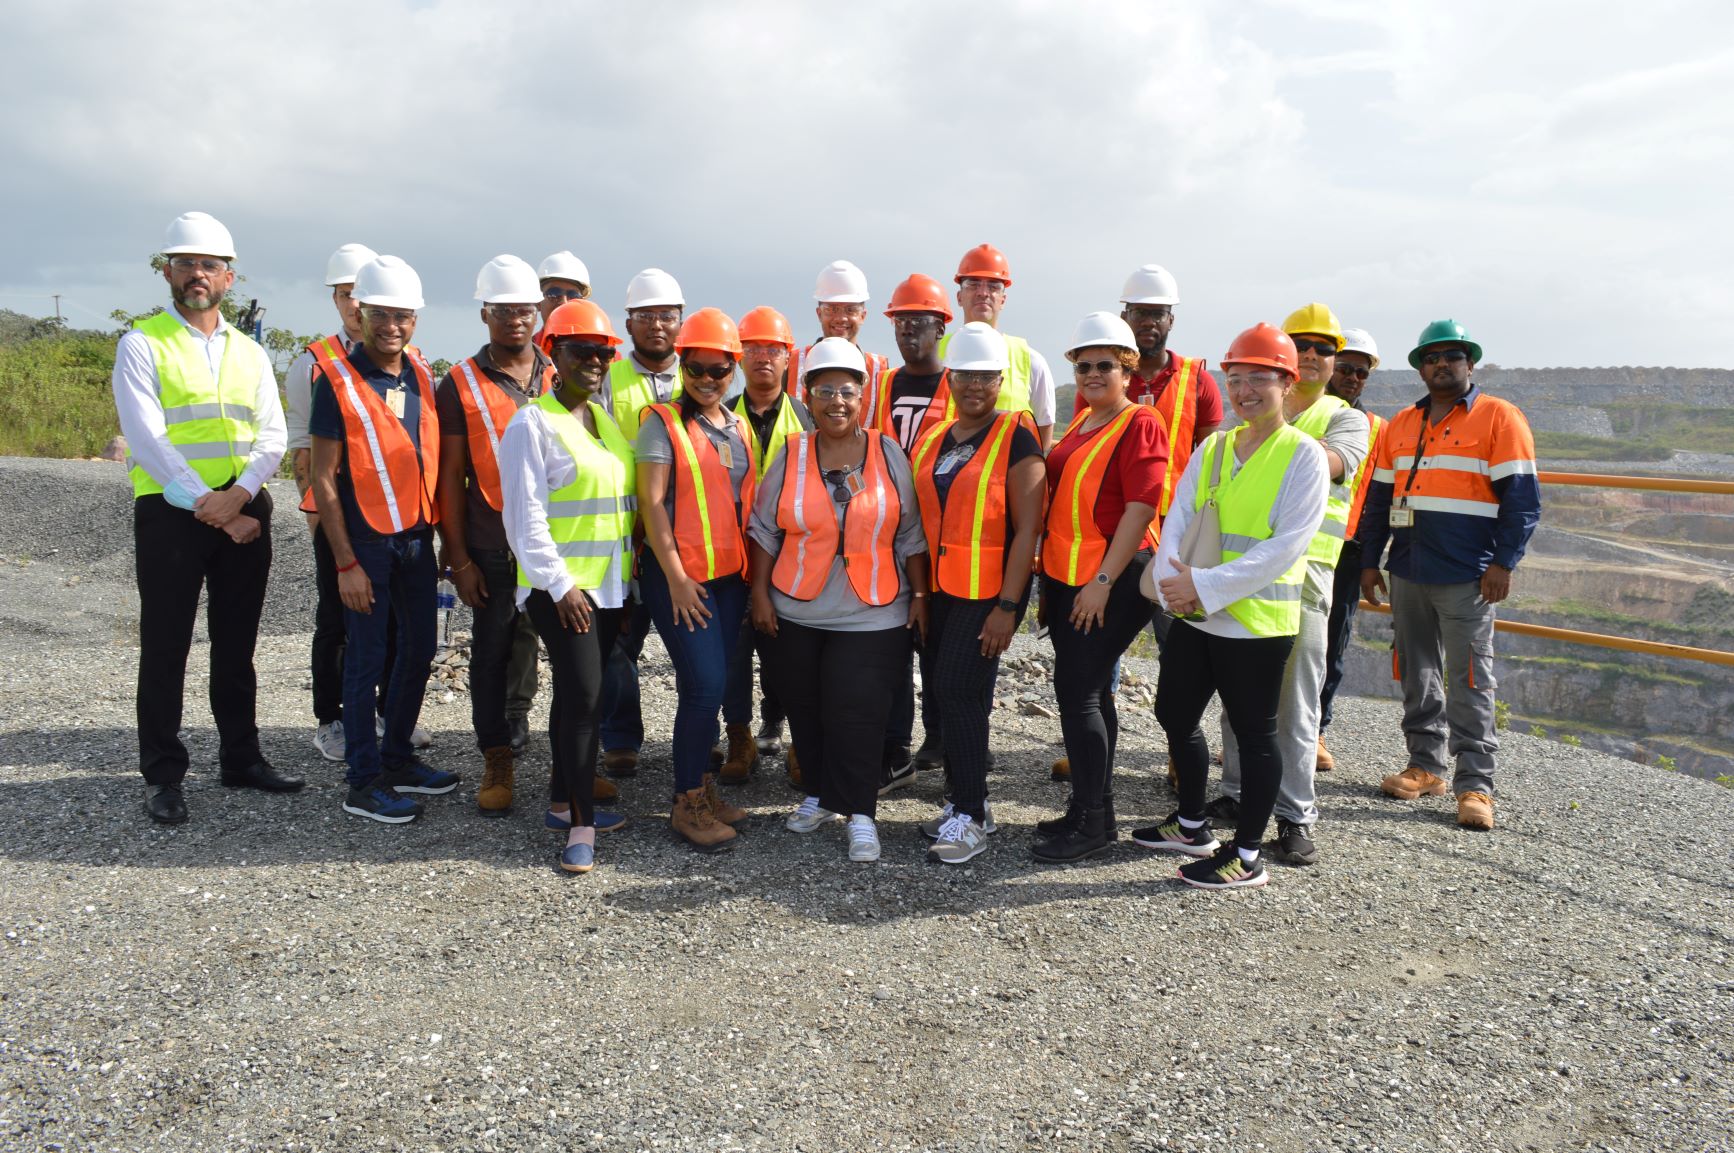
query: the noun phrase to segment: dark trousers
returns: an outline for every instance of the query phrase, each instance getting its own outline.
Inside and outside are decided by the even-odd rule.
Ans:
[[[209,702],[219,735],[219,765],[223,770],[244,770],[259,760],[254,656],[271,561],[271,497],[264,488],[242,511],[261,522],[261,535],[248,545],[236,544],[224,531],[199,523],[191,511],[177,508],[156,494],[137,497],[134,506],[135,562],[140,604],[140,654],[136,701],[140,772],[151,785],[176,784],[183,779],[190,761],[180,737],[186,665],[194,631],[201,587],[206,591],[210,663]]]
[[[661,638],[675,670],[677,699],[672,746],[675,792],[686,792],[702,786],[704,774],[711,770],[710,751],[718,736],[718,723],[730,667],[735,657],[747,604],[747,585],[738,575],[720,578],[703,584],[709,595],[705,603],[711,614],[704,628],[690,629],[675,622],[669,582],[653,554],[645,553],[639,582],[645,607]]]
[[[631,606],[629,618],[618,632],[616,643],[606,662],[601,707],[601,743],[604,750],[629,749],[635,752],[642,747],[644,735],[640,693],[638,665],[652,622],[644,605]]]
[[[510,656],[506,685],[505,713],[508,718],[514,720],[526,718],[531,710],[538,687],[540,646],[537,632],[527,613],[518,612]],[[515,599],[515,589],[510,591]]]
[[[805,793],[819,797],[822,807],[841,814],[875,816],[881,770],[881,753],[897,681],[906,674],[911,632],[905,627],[863,632],[847,632],[815,628],[779,619],[774,674],[788,713],[792,739],[798,749]]]
[[[316,595],[315,620],[311,651],[311,673],[314,711],[317,723],[323,725],[342,719],[344,653],[346,638],[344,607],[338,593],[337,577],[333,553],[322,527],[316,527],[312,532],[315,561]],[[395,660],[396,642],[396,622],[388,620],[385,663],[376,703],[376,711],[383,716],[385,705],[384,687],[389,681]]]
[[[743,615],[741,633],[729,671],[722,716],[727,725],[749,725],[752,719],[753,683],[753,656],[757,653],[759,662],[760,719],[765,724],[782,724],[787,718],[776,692],[770,668],[773,660],[769,653],[776,640],[753,627],[749,613]]]
[[[554,693],[550,707],[549,738],[554,778],[551,795],[556,804],[563,799],[572,806],[574,827],[594,826],[594,780],[599,741],[599,710],[606,654],[613,651],[621,616],[619,609],[593,609],[589,632],[577,632],[562,625],[554,601],[543,590],[533,590],[524,607],[549,654]]]
[[[352,551],[372,583],[373,603],[367,614],[345,609],[346,630],[344,723],[348,782],[354,787],[367,783],[385,767],[407,764],[414,758],[410,738],[420,714],[436,644],[436,565],[431,528],[351,540]],[[372,708],[383,674],[387,633],[395,618],[399,651],[386,689],[385,726],[383,746],[375,733]]]
[[[914,671],[919,666],[924,687],[919,699],[925,746],[939,747],[942,743],[941,711],[935,707],[932,693],[926,686],[932,674],[932,662],[926,647],[916,646],[909,657],[894,699],[885,737],[885,762],[891,764],[893,750],[900,753],[912,745],[917,698],[914,688]]]
[[[1167,736],[1170,756],[1179,781],[1179,814],[1189,819],[1204,820],[1210,749],[1198,724],[1212,695],[1218,693],[1238,746],[1241,771],[1240,815],[1236,835],[1237,845],[1255,850],[1261,843],[1278,794],[1283,769],[1277,745],[1277,715],[1287,661],[1295,639],[1291,636],[1260,638],[1223,638],[1201,631],[1182,619],[1171,623],[1159,673],[1154,715]]]
[[[1320,712],[1320,732],[1332,722],[1334,698],[1343,678],[1347,650],[1352,641],[1354,621],[1360,600],[1361,550],[1357,543],[1350,541],[1345,544],[1334,573],[1333,594],[1327,628],[1327,647],[1325,671],[1321,689]]]
[[[516,607],[517,569],[510,550],[473,549],[470,554],[484,581],[488,596],[481,608],[472,610],[472,644],[469,673],[472,723],[478,749],[485,750],[510,744],[508,700],[511,670],[525,636],[520,627],[521,615]],[[528,635],[531,662],[535,660],[535,633]]]
[[[1116,664],[1140,631],[1150,624],[1156,607],[1139,592],[1138,584],[1150,554],[1139,552],[1112,586],[1102,622],[1086,633],[1073,626],[1068,617],[1081,588],[1044,576],[1043,589],[1050,635],[1055,654],[1054,681],[1064,744],[1071,768],[1072,797],[1085,808],[1101,807],[1103,793],[1112,792],[1112,772],[1117,749],[1118,719],[1111,685]]]
[[[933,595],[926,643],[923,649],[924,701],[931,702],[935,713],[945,718],[938,742],[944,753],[949,779],[949,798],[955,807],[980,822],[985,820],[989,742],[989,717],[1001,658],[981,656],[980,632],[997,600],[965,600],[937,592]]]

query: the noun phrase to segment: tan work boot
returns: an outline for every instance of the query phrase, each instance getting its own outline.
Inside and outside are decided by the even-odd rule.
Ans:
[[[639,755],[638,751],[628,748],[604,751],[603,766],[608,775],[617,779],[633,777],[637,774]]]
[[[726,727],[728,754],[721,764],[720,779],[722,783],[730,785],[746,784],[759,759],[758,747],[749,725],[729,723]]]
[[[618,787],[612,782],[600,775],[594,775],[593,780],[592,798],[594,802],[610,802],[618,799],[619,795]]]
[[[1050,774],[1052,780],[1069,780],[1071,775],[1069,757],[1061,757],[1052,762]]]
[[[749,815],[748,811],[724,799],[718,790],[718,774],[706,773],[703,788],[710,806],[717,819],[728,825],[734,825],[746,820]]]
[[[1443,795],[1446,791],[1446,785],[1442,778],[1417,766],[1411,765],[1398,774],[1389,774],[1381,780],[1381,792],[1396,799],[1411,800],[1430,795]]]
[[[717,819],[708,799],[705,788],[702,786],[676,795],[669,823],[675,832],[699,851],[711,852],[728,847],[737,834],[734,829]]]
[[[798,790],[803,789],[803,780],[796,750],[792,742],[787,747],[785,757],[786,762],[787,778],[790,786]]]
[[[510,745],[484,749],[484,772],[477,796],[478,808],[483,816],[504,816],[510,811],[513,795],[514,755]]]
[[[1458,794],[1458,814],[1457,821],[1460,826],[1480,830],[1491,830],[1494,826],[1493,799],[1486,793],[1472,790]]]
[[[1318,739],[1317,745],[1316,770],[1321,772],[1334,770],[1335,764],[1334,758],[1328,749],[1321,735]]]

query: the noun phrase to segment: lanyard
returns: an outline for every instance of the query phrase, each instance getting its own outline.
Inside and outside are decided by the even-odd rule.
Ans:
[[[1405,502],[1413,485],[1428,440],[1430,407],[1429,412],[1423,416],[1423,425],[1417,436],[1415,453],[1399,503]],[[1455,410],[1456,404],[1438,424],[1442,425]]]

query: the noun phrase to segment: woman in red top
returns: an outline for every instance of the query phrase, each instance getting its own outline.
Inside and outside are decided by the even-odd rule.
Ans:
[[[1118,727],[1111,682],[1115,665],[1135,637],[1152,620],[1153,608],[1137,587],[1157,541],[1155,521],[1169,451],[1166,430],[1152,407],[1134,404],[1125,393],[1138,357],[1136,338],[1124,320],[1108,311],[1088,314],[1076,327],[1067,358],[1073,363],[1078,392],[1089,406],[1076,416],[1047,459],[1050,501],[1042,553],[1042,610],[1055,650],[1054,679],[1065,749],[1071,766],[1072,795],[1064,816],[1038,823],[1034,855],[1043,860],[1070,861],[1102,851],[1112,840],[1112,774]]]

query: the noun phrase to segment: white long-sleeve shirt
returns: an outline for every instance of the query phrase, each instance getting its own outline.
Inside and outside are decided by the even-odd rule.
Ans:
[[[541,589],[558,602],[575,584],[549,532],[547,510],[551,493],[572,483],[577,478],[576,466],[541,407],[532,404],[518,410],[501,439],[498,457],[502,489],[502,519],[509,544],[519,568],[533,588]],[[609,559],[608,578],[601,588],[584,590],[598,608],[615,609],[623,606],[628,586],[621,574],[627,567],[623,554],[629,543],[622,539]],[[521,609],[532,590],[520,584],[516,590],[516,603]]]
[[[128,331],[117,346],[112,388],[119,421],[132,461],[163,486],[165,499],[173,506],[189,510],[211,489],[169,440],[160,395],[160,380],[149,342],[141,332]],[[248,462],[235,483],[254,497],[277,470],[286,447],[287,433],[276,378],[268,359],[261,350],[258,356],[259,372],[253,407],[257,429]],[[217,379],[232,327],[223,320],[210,338],[183,320],[184,327],[203,349],[213,379]]]
[[[1306,436],[1296,448],[1271,512],[1272,535],[1236,559],[1214,567],[1192,569],[1192,578],[1207,619],[1187,622],[1202,631],[1227,638],[1250,639],[1253,634],[1223,609],[1267,587],[1304,556],[1325,515],[1329,483],[1328,464],[1321,444]],[[1166,600],[1160,596],[1160,580],[1174,573],[1173,563],[1194,511],[1200,471],[1206,457],[1202,445],[1192,455],[1175,491],[1153,563],[1160,602],[1167,608]],[[1229,451],[1224,466],[1224,484],[1240,471],[1241,462]]]
[[[1044,356],[1032,347],[1030,351],[1030,408],[1035,424],[1039,427],[1053,426],[1056,414],[1055,382],[1049,365]]]

